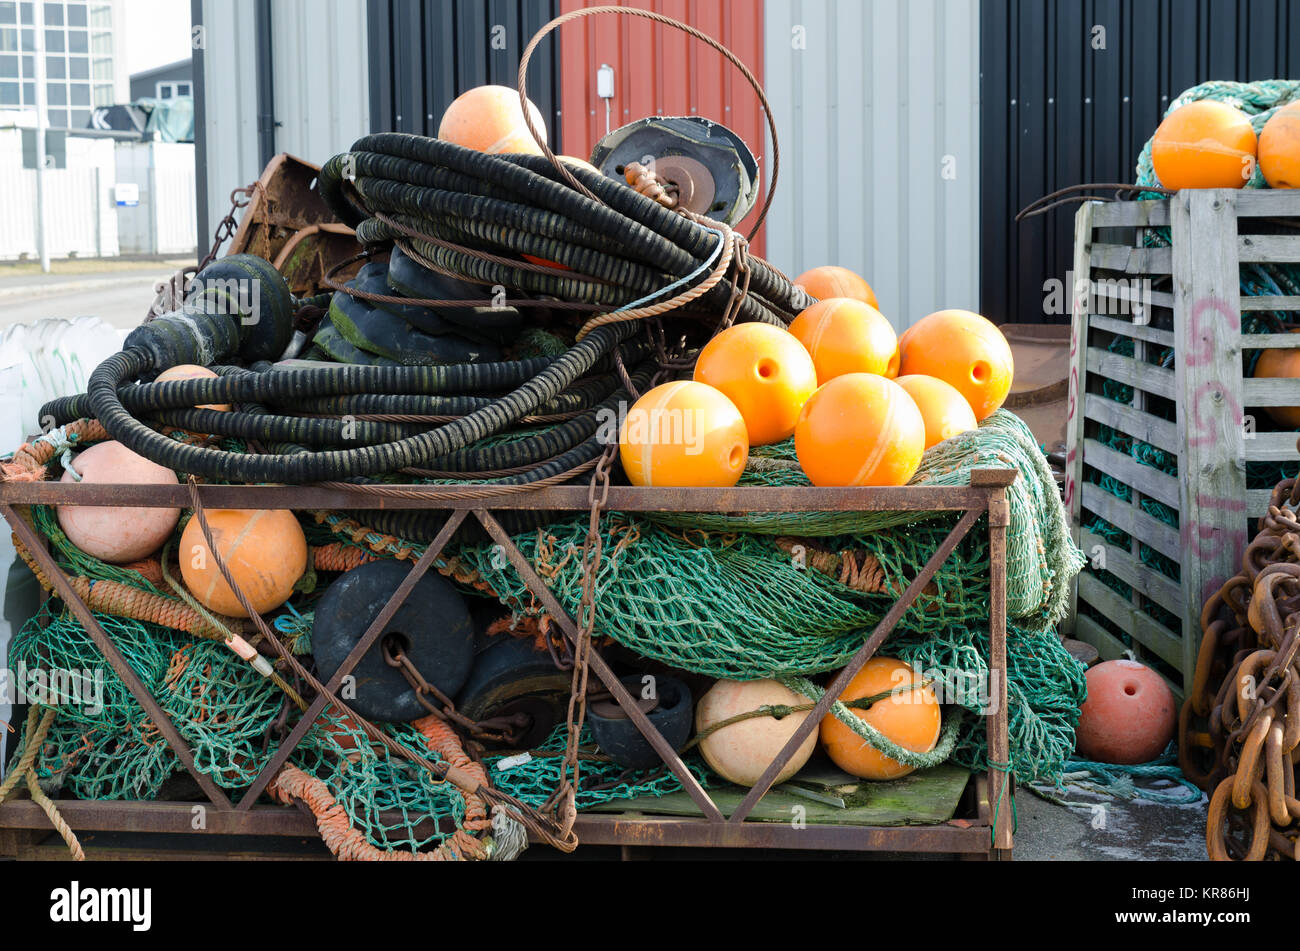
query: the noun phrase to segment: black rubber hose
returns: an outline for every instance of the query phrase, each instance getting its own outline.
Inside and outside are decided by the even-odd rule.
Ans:
[[[94,414],[109,433],[129,449],[170,468],[208,478],[245,482],[274,482],[297,483],[335,480],[352,475],[366,475],[426,465],[428,461],[451,453],[501,431],[559,393],[635,330],[628,324],[613,324],[598,328],[540,372],[500,400],[461,419],[431,431],[381,445],[285,456],[241,455],[176,442],[135,420],[123,407],[117,396],[117,386],[146,369],[147,359],[141,351],[131,350],[110,356],[92,373],[87,393]],[[456,370],[460,367],[403,368],[403,373]],[[380,374],[398,375],[385,368],[377,368]],[[267,373],[259,378],[275,377],[281,374]],[[344,368],[364,371],[371,368]]]

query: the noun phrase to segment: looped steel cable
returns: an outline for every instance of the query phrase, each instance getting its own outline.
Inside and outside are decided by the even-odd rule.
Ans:
[[[770,104],[760,82],[743,62],[723,44],[692,26],[659,13],[633,7],[600,6],[576,9],[556,17],[541,27],[533,36],[525,48],[520,60],[517,85],[522,112],[529,131],[549,161],[555,166],[563,180],[573,188],[592,200],[600,201],[560,161],[548,145],[530,113],[526,88],[527,67],[536,48],[547,34],[565,24],[578,18],[608,14],[638,17],[680,30],[714,48],[739,70],[755,91],[767,120],[772,144],[772,171],[766,197],[748,237],[752,241],[765,220],[773,200],[778,179],[780,155],[777,128]]]

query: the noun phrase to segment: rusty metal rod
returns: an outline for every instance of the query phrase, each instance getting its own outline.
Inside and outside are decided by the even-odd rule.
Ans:
[[[105,659],[143,709],[181,762],[213,804],[221,808],[231,808],[231,803],[225,793],[208,775],[197,770],[191,749],[169,718],[82,600],[32,527],[7,504],[0,504],[0,512],[34,559],[46,573],[63,601],[74,613]]]
[[[618,678],[593,646],[587,662],[632,721],[678,779],[692,799],[711,821],[723,822],[721,812],[681,759],[679,755],[640,709]],[[474,514],[493,538],[502,546],[504,553],[531,592],[539,598],[567,636],[576,644],[579,634],[577,626],[498,522],[485,510],[476,510]]]
[[[869,638],[834,679],[821,698],[802,721],[776,757],[767,767],[728,820],[732,824],[743,822],[756,804],[768,790],[795,752],[818,725],[851,680],[871,658],[956,546],[969,532],[984,510],[971,508],[957,523],[900,597],[876,626]]]
[[[453,512],[421,557],[412,567],[397,589],[325,686],[329,693],[336,693],[343,680],[363,657],[441,552],[467,515],[464,511]],[[282,744],[260,772],[239,803],[238,809],[245,812],[250,808],[299,744],[328,704],[328,698],[323,694],[316,697]]]

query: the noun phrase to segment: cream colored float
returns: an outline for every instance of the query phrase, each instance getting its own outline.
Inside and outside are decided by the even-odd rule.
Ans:
[[[778,719],[768,716],[753,717],[719,728],[700,742],[700,751],[711,769],[732,783],[752,787],[808,715],[808,711],[800,711]],[[740,714],[749,713],[767,705],[805,706],[811,701],[774,680],[746,681],[719,680],[704,696],[697,705],[695,718],[697,733]],[[818,733],[815,729],[808,736],[776,778],[774,785],[790,779],[805,765],[816,747]]]

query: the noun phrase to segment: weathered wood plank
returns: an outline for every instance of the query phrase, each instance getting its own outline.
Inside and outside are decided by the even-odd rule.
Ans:
[[[1178,479],[1150,466],[1143,465],[1130,455],[1116,451],[1095,440],[1087,439],[1084,445],[1085,464],[1093,467],[1137,489],[1144,495],[1178,510],[1180,503],[1179,483]]]
[[[1247,461],[1294,462],[1300,460],[1300,452],[1297,448],[1297,432],[1256,432],[1247,436],[1244,441],[1245,447],[1245,457]]]
[[[1300,406],[1300,379],[1270,378],[1249,377],[1242,380],[1242,391],[1243,405],[1249,407],[1290,406]]]
[[[1146,201],[1102,202],[1093,203],[1092,222],[1094,228],[1113,227],[1163,227],[1169,225],[1169,204],[1167,200],[1150,200]]]
[[[1127,601],[1092,575],[1085,571],[1079,575],[1079,597],[1094,607],[1138,642],[1175,667],[1181,667],[1183,651],[1183,638],[1164,627],[1134,605]]]
[[[1090,259],[1094,215],[1099,203],[1087,202],[1080,206],[1075,215],[1075,237],[1073,266],[1076,288],[1071,288],[1071,323],[1066,432],[1067,449],[1063,500],[1069,516],[1075,543],[1079,540],[1083,470],[1083,444],[1086,421],[1082,403],[1086,389],[1084,384],[1091,304],[1091,287]],[[1074,624],[1077,589],[1071,586],[1071,604],[1060,628],[1068,635]]]
[[[1104,537],[1085,530],[1082,535],[1081,549],[1094,565],[1112,573],[1141,593],[1172,612],[1177,613],[1181,608],[1181,590],[1179,584],[1143,564],[1129,552],[1110,543]],[[1103,563],[1096,564],[1098,552]]]
[[[1119,499],[1099,487],[1085,482],[1082,498],[1083,506],[1128,534],[1139,539],[1166,556],[1181,563],[1183,552],[1178,530],[1160,521],[1133,504]]]
[[[1172,309],[1174,305],[1172,293],[1152,290],[1148,287],[1142,288],[1133,288],[1128,280],[1102,277],[1092,281],[1092,290],[1094,295],[1116,303],[1103,308],[1100,304],[1094,308],[1104,315],[1113,314],[1141,314],[1143,309],[1154,307]],[[1142,306],[1136,311],[1127,306],[1120,307],[1121,303],[1125,305],[1137,304]]]
[[[1173,399],[1175,392],[1175,372],[1095,347],[1088,347],[1086,353],[1087,371],[1120,382],[1125,383],[1147,392]]]
[[[1291,190],[1253,189],[1227,190],[1235,194],[1236,212],[1239,217],[1283,217],[1300,216],[1300,191]]]
[[[1300,296],[1255,295],[1241,298],[1241,310],[1246,311],[1287,311],[1300,310]]]
[[[1089,418],[1168,452],[1177,454],[1179,444],[1177,427],[1174,423],[1095,393],[1085,395],[1084,413]]]
[[[1243,387],[1240,371],[1240,335],[1239,248],[1244,255],[1247,245],[1238,241],[1235,192],[1187,189],[1171,200],[1171,229],[1174,271],[1177,422],[1186,442],[1180,461],[1180,532],[1185,547],[1183,581],[1183,657],[1179,665],[1189,688],[1199,644],[1199,615],[1205,600],[1238,570],[1247,535],[1241,508],[1245,493]]]
[[[1262,263],[1291,263],[1300,262],[1300,236],[1280,235],[1251,235],[1239,235],[1237,242],[1238,257],[1241,262]]]
[[[1129,649],[1117,638],[1104,629],[1091,618],[1081,615],[1078,620],[1077,638],[1097,648],[1102,661],[1124,658]],[[1181,684],[1165,679],[1174,695],[1176,707],[1181,708],[1184,697],[1184,692]]]
[[[1172,331],[1155,328],[1147,324],[1136,324],[1130,321],[1093,314],[1090,318],[1090,327],[1097,330],[1101,330],[1167,347],[1173,347],[1173,335]]]
[[[1103,270],[1121,272],[1134,275],[1167,275],[1172,273],[1172,249],[1167,247],[1161,248],[1137,248],[1124,245],[1102,244],[1092,244],[1089,261],[1092,267]]]

